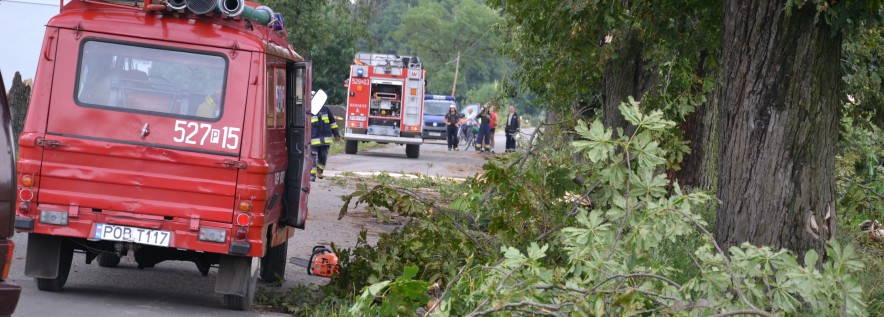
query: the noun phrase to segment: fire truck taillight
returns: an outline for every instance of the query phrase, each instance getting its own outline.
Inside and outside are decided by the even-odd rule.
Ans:
[[[18,207],[19,214],[25,215],[29,213],[30,211],[30,202],[24,201],[19,204]]]
[[[362,92],[363,90],[363,86],[361,85],[357,85],[356,87],[356,91],[358,92]]]
[[[251,211],[252,205],[251,201],[245,200],[239,202],[239,210],[242,211]]]
[[[235,224],[239,226],[248,226],[251,222],[251,218],[249,214],[244,213],[240,213],[236,216],[235,220]]]
[[[417,95],[417,89],[415,88],[411,88],[410,91],[410,95],[414,96]]]
[[[20,214],[28,214],[30,211],[30,203],[34,196],[34,192],[29,188],[22,188],[19,192],[19,200],[22,202],[18,206],[18,210]]]
[[[33,176],[29,175],[24,175],[23,177],[22,175],[21,181],[22,185],[28,187],[33,186],[34,182]]]
[[[237,227],[235,234],[235,239],[238,240],[245,240],[247,236],[248,231],[247,227]]]

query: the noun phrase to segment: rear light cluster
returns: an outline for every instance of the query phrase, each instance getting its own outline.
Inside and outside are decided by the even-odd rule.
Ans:
[[[237,210],[234,215],[233,222],[234,222],[233,239],[241,241],[246,240],[248,232],[248,227],[251,223],[251,219],[252,201],[248,200],[241,200],[237,206]],[[222,243],[226,242],[228,229],[204,227],[199,227],[199,234],[198,239],[202,241],[206,241]]]
[[[35,194],[32,188],[34,184],[34,179],[33,175],[23,175],[20,180],[19,199],[20,202],[18,206],[18,210],[19,214],[26,215],[30,213],[31,209],[31,202],[34,198]]]
[[[235,235],[235,239],[241,241],[247,238],[248,231],[248,227],[251,223],[251,218],[252,202],[249,200],[241,200],[239,204],[239,212],[235,214],[234,221],[235,226],[236,224]]]

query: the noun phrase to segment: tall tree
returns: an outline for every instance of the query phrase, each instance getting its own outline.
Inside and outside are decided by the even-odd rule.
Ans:
[[[328,93],[330,104],[339,104],[344,102],[346,93],[343,83],[349,73],[349,67],[355,54],[354,47],[357,38],[367,36],[364,20],[355,15],[353,4],[348,0],[261,0],[266,4],[284,16],[288,39],[298,53],[313,62],[313,88],[322,89]]]
[[[428,87],[429,91],[435,93],[449,93],[456,81],[458,95],[465,95],[467,91],[500,78],[506,69],[504,61],[495,51],[499,42],[498,29],[494,26],[501,21],[500,15],[493,9],[476,0],[458,0],[428,1],[424,0],[408,10],[402,17],[402,21],[394,35],[398,41],[407,43],[409,50],[420,57],[427,69]],[[455,68],[458,76],[455,80]]]
[[[24,83],[19,72],[15,72],[10,90],[8,95],[8,99],[12,121],[13,140],[17,145],[19,136],[23,129],[23,126],[29,103],[32,87]]]
[[[627,135],[631,135],[635,128],[627,123],[619,109],[620,104],[626,102],[630,97],[639,102],[647,91],[651,89],[657,74],[655,66],[651,65],[644,53],[644,42],[640,39],[637,31],[631,30],[624,33],[622,37],[615,41],[617,54],[606,63],[602,79],[602,108],[603,112],[602,121],[606,126],[615,129],[622,128]]]
[[[392,54],[408,51],[407,43],[401,42],[394,35],[400,24],[402,24],[402,17],[410,8],[418,5],[418,0],[397,0],[379,1],[376,0],[372,1],[356,1],[357,14],[365,17],[368,22],[368,30],[370,33],[370,38],[365,41],[357,44],[357,50]]]
[[[518,64],[517,77],[529,89],[539,94],[550,110],[565,112],[568,118],[575,107],[586,116],[594,116],[597,112],[586,110],[601,108],[603,121],[608,127],[629,129],[617,107],[630,97],[642,101],[642,107],[663,110],[672,121],[681,122],[690,114],[695,112],[670,141],[682,136],[699,136],[689,143],[690,153],[685,157],[692,164],[675,175],[682,185],[708,188],[714,173],[714,149],[703,149],[714,146],[712,129],[714,122],[708,116],[707,96],[712,90],[717,63],[714,55],[720,44],[722,6],[714,1],[686,0],[647,1],[587,0],[578,1],[496,0],[514,30],[513,39],[507,46],[507,50]],[[682,155],[687,147],[674,140],[671,147],[680,150],[667,152],[675,156]],[[680,166],[672,165],[671,170],[678,170]]]
[[[835,234],[834,159],[838,133],[837,109],[839,105],[841,80],[840,66],[842,35],[837,29],[819,19],[819,7],[807,4],[788,4],[784,1],[750,0],[726,0],[725,5],[722,62],[722,85],[720,91],[720,141],[718,195],[721,202],[717,215],[717,241],[725,247],[737,245],[743,242],[793,250],[803,253],[812,249],[823,255],[825,242]]]

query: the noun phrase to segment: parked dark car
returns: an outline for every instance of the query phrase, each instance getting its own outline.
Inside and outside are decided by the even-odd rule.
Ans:
[[[14,245],[12,240],[15,209],[15,177],[16,173],[14,164],[15,152],[12,135],[10,110],[6,94],[7,90],[3,82],[2,73],[0,73],[0,120],[2,120],[2,128],[0,134],[0,316],[10,316],[15,311],[22,289],[17,285],[5,281],[9,273],[14,249]]]

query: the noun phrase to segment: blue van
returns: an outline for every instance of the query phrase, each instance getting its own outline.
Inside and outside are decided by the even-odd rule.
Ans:
[[[422,137],[425,139],[447,140],[447,131],[444,122],[444,115],[448,112],[451,105],[454,105],[457,110],[457,106],[454,96],[438,95],[431,95],[427,94],[425,96],[423,116],[424,124]]]

